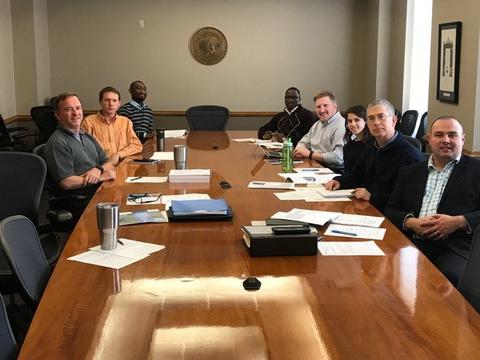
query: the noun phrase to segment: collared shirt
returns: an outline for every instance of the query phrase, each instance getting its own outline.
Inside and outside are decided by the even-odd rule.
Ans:
[[[423,198],[422,205],[419,215],[421,217],[437,213],[437,209],[441,198],[447,183],[455,165],[459,162],[460,156],[447,163],[443,169],[439,170],[436,169],[433,163],[433,156],[430,156],[428,163],[428,176],[425,191]]]
[[[298,105],[290,111],[285,107],[284,110],[288,115],[290,115],[294,113],[298,108]]]
[[[144,106],[145,108],[145,103],[139,103],[132,99],[128,102],[131,104],[136,108],[140,110],[143,110]]]
[[[298,143],[315,152],[323,153],[324,162],[328,166],[343,167],[343,150],[345,130],[345,120],[338,111],[328,121],[322,122],[320,120],[314,123],[310,130]]]
[[[379,149],[384,147],[388,145],[394,141],[398,135],[398,133],[399,132],[395,131],[393,136],[384,144],[381,147],[375,139],[374,144],[374,146]]]
[[[140,104],[133,100],[131,100],[119,108],[117,112],[118,114],[127,117],[131,121],[133,125],[133,129],[138,136],[142,135],[144,136],[153,132],[154,119],[154,115],[152,109],[146,104],[144,102]]]
[[[116,153],[118,153],[122,159],[127,156],[140,153],[142,150],[142,145],[140,141],[133,130],[132,122],[127,118],[120,115],[116,115],[115,120],[110,123],[99,113],[92,115],[85,118],[82,124],[83,129],[94,137],[101,146],[109,158]]]

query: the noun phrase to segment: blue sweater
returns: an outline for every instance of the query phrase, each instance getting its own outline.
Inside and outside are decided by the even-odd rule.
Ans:
[[[363,155],[357,162],[351,171],[347,172],[343,175],[335,178],[334,179],[340,182],[342,188],[366,188],[371,194],[370,202],[382,213],[392,191],[400,168],[407,165],[423,161],[423,154],[405,140],[401,134],[397,134],[396,138],[392,142],[381,148],[377,147],[375,142],[368,145]]]

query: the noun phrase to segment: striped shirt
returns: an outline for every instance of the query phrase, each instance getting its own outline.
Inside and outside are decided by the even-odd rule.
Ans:
[[[133,124],[133,129],[138,136],[140,133],[149,134],[153,132],[154,116],[152,109],[144,103],[140,104],[131,99],[129,102],[121,106],[118,111],[119,115],[125,116],[131,120]],[[145,136],[139,136],[142,138]]]
[[[431,155],[428,162],[428,172],[429,170],[426,186],[419,217],[423,217],[429,215],[436,214],[438,206],[449,178],[452,172],[454,167],[459,161],[460,157],[454,159],[447,163],[443,169],[439,170],[436,169],[433,163],[433,158]]]
[[[82,129],[94,137],[106,153],[108,157],[118,153],[121,158],[131,155],[139,153],[142,151],[142,145],[132,128],[132,122],[127,118],[123,116],[117,115],[112,123],[107,123],[106,119],[99,113],[91,115],[85,118],[82,123]]]

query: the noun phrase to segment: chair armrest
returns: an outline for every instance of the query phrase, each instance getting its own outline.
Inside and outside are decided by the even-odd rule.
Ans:
[[[7,131],[10,133],[17,131],[29,131],[29,128],[27,127],[21,127],[17,126],[15,127],[7,127]]]

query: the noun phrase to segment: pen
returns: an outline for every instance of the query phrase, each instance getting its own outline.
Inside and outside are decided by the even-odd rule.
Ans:
[[[353,236],[357,236],[357,234],[356,233],[344,231],[338,230],[333,229],[333,230],[330,231],[333,233],[347,235]]]
[[[129,180],[132,182],[137,180],[142,179],[141,175],[140,177],[135,177]]]
[[[121,244],[123,247],[125,245],[121,240],[117,239],[117,242]]]

